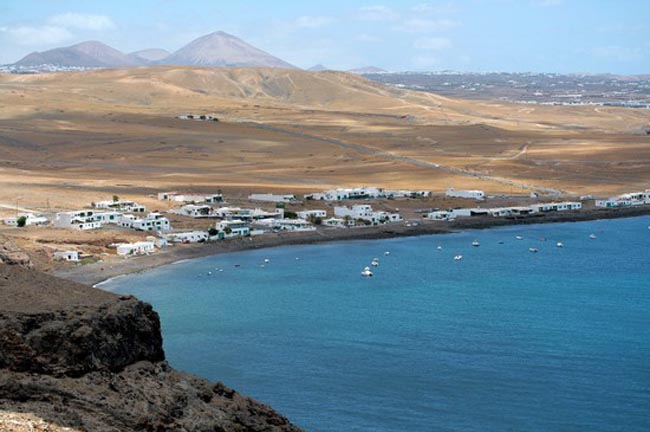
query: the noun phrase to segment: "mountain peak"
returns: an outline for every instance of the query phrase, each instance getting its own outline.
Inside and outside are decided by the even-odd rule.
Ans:
[[[318,64],[309,68],[308,71],[310,71],[314,72],[331,70],[322,64]]]
[[[180,49],[162,61],[163,64],[205,66],[259,66],[285,68],[294,68],[296,67],[268,53],[249,44],[235,36],[222,31],[217,31],[196,39]]]

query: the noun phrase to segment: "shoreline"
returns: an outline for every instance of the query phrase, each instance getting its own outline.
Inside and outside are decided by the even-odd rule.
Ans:
[[[171,246],[151,255],[129,258],[116,262],[100,262],[56,270],[51,273],[57,277],[92,286],[98,286],[110,280],[162,266],[169,265],[197,258],[233,252],[290,245],[305,245],[339,241],[360,240],[369,240],[439,234],[446,234],[473,229],[486,229],[502,226],[591,221],[595,220],[637,217],[650,215],[650,206],[612,209],[593,209],[563,213],[551,213],[513,218],[497,218],[490,216],[484,216],[461,218],[451,222],[421,220],[419,225],[407,227],[403,224],[393,224],[370,227],[320,229],[314,232],[300,233],[276,233],[255,237],[237,238],[210,243]]]

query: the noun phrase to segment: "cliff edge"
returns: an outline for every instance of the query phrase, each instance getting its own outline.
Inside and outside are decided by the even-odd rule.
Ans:
[[[213,384],[203,379],[174,370],[165,362],[159,318],[151,306],[130,296],[120,296],[53,277],[22,266],[0,264],[0,388],[0,430],[7,431],[232,431],[299,431],[288,420],[269,407],[242,395],[220,383]]]

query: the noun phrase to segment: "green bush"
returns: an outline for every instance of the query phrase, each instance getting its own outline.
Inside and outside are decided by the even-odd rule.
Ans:
[[[17,220],[17,226],[19,227],[23,227],[25,226],[27,221],[27,217],[25,216],[20,216]]]

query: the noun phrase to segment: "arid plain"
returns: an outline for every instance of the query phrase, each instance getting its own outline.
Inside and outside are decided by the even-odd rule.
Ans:
[[[347,73],[251,68],[142,67],[130,69],[36,75],[0,75],[0,203],[40,209],[71,208],[113,193],[131,197],[163,189],[220,189],[233,191],[266,190],[306,192],[333,186],[373,185],[442,191],[450,186],[479,188],[494,193],[526,193],[537,188],[553,188],[569,194],[607,195],[647,187],[650,180],[650,137],[640,131],[650,124],[649,110],[584,106],[533,106],[449,99],[429,94],[388,88]],[[216,115],[220,122],[183,121],[176,116],[186,113]]]

